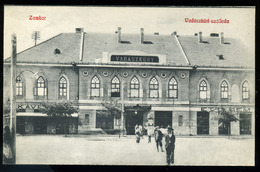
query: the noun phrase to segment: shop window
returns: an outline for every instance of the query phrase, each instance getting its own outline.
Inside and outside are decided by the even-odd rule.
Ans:
[[[61,77],[59,81],[59,97],[62,98],[67,98],[67,79],[66,81],[65,77]]]
[[[149,93],[149,97],[152,98],[158,98],[159,96],[159,85],[158,81],[154,76],[150,81],[149,86],[150,92]]]
[[[45,85],[45,81],[43,77],[41,75],[37,80],[37,84],[35,90],[35,96],[46,96],[47,94],[47,89]]]
[[[248,100],[249,98],[249,85],[247,81],[245,81],[242,85],[242,99],[244,100]]]
[[[139,80],[135,77],[133,77],[130,83],[130,97],[139,97]]]
[[[205,80],[203,80],[200,82],[199,89],[199,98],[202,99],[207,99],[207,82],[206,84]]]
[[[91,96],[94,97],[99,97],[100,95],[100,81],[98,77],[96,76],[94,76],[91,81]]]
[[[181,115],[179,115],[178,120],[178,126],[183,126],[183,116]]]
[[[88,125],[89,125],[89,114],[85,114],[85,124]]]
[[[23,84],[22,79],[19,75],[16,79],[16,95],[18,96],[22,96],[23,94],[23,86],[22,88]]]
[[[115,76],[112,80],[111,85],[111,97],[120,97],[120,82],[118,78],[118,77]]]
[[[227,99],[228,97],[228,85],[226,81],[223,81],[221,84],[221,99]]]
[[[168,94],[169,98],[177,98],[178,87],[177,80],[176,82],[175,78],[173,78],[169,81],[168,90],[169,91]]]

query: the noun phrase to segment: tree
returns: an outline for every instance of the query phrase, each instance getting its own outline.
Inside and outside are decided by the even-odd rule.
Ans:
[[[122,119],[121,118],[122,110],[122,104],[117,101],[118,100],[111,98],[113,97],[107,98],[109,97],[104,97],[101,102],[102,106],[105,107],[106,110],[100,111],[99,114],[100,115],[105,118],[112,117],[118,120]],[[121,128],[122,120],[120,123],[120,130]],[[120,131],[119,133],[119,138],[120,136]]]
[[[77,113],[79,112],[78,108],[74,107],[72,103],[73,102],[66,101],[62,101],[60,102],[43,102],[42,105],[41,111],[42,113],[46,113],[49,117],[55,117],[64,118],[65,123],[64,124],[64,131],[66,137],[66,127],[68,122],[67,118],[70,117],[71,117],[72,114]]]
[[[116,119],[121,119],[122,106],[121,103],[117,103],[119,102],[115,99],[111,98],[103,98],[101,103],[103,107],[105,107],[106,110],[100,112],[100,115],[104,116],[102,117],[107,117],[111,116],[115,118]]]
[[[218,111],[218,116],[214,118],[216,119],[214,120],[217,120],[224,125],[227,126],[228,132],[228,137],[230,137],[231,133],[230,127],[230,123],[233,122],[239,121],[239,120],[236,116],[238,112],[234,111],[231,107],[227,108],[221,107]]]

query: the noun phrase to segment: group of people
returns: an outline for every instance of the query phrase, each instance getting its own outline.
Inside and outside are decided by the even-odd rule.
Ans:
[[[165,139],[165,143],[166,157],[167,165],[174,164],[174,157],[175,141],[175,137],[173,128],[170,126],[167,127],[167,132],[165,133],[163,133],[159,127],[160,126],[155,127],[154,131],[152,126],[148,126],[147,131],[148,139],[148,143],[151,143],[151,137],[153,133],[154,135],[157,150],[159,153],[159,147],[161,150],[161,152],[164,152],[162,141],[164,137]],[[140,137],[143,137],[142,125],[136,125],[135,128],[136,139],[136,143],[139,143],[140,141]]]

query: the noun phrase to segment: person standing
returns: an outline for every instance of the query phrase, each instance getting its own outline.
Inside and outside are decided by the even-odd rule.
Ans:
[[[3,163],[6,164],[12,164],[13,162],[13,153],[11,147],[11,139],[10,128],[7,126],[5,126],[3,136]]]
[[[155,129],[154,133],[155,139],[157,150],[159,153],[159,145],[161,148],[161,152],[165,152],[163,150],[162,143],[162,139],[163,135],[159,128],[159,127],[158,125]]]
[[[136,143],[139,143],[140,141],[140,130],[138,126],[135,127]]]
[[[165,137],[165,142],[166,156],[166,160],[168,165],[173,164],[174,164],[174,158],[175,142],[175,137],[173,128],[169,127],[167,129],[168,134]]]
[[[140,135],[142,138],[143,140],[143,129],[142,125],[139,125]]]
[[[147,132],[148,138],[148,143],[152,143],[151,142],[152,128],[152,125],[148,124]]]

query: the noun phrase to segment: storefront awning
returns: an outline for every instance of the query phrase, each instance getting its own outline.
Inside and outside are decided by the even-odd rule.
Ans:
[[[23,116],[38,117],[47,117],[47,114],[40,113],[28,112],[20,112],[15,115],[17,116]],[[79,114],[75,113],[70,116],[74,117],[78,117],[78,115]]]

